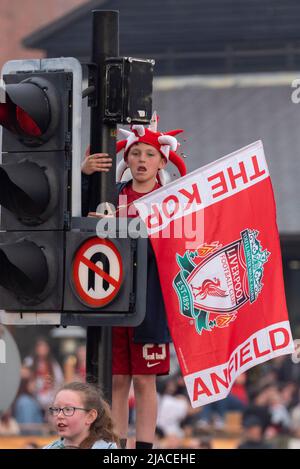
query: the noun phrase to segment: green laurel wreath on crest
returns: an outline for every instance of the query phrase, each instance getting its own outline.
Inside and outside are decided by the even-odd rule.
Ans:
[[[264,269],[264,265],[268,260],[270,253],[267,249],[263,250],[260,242],[257,238],[259,231],[250,229],[245,229],[241,234],[243,243],[248,275],[249,295],[250,303],[253,303],[257,298],[262,289],[263,285],[262,281]]]

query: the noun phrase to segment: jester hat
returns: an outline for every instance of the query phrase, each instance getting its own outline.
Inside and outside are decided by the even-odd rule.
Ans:
[[[148,129],[142,125],[132,125],[130,131],[119,129],[122,134],[124,135],[125,139],[117,142],[117,153],[124,149],[124,154],[122,159],[117,166],[116,174],[118,182],[121,181],[123,174],[128,167],[127,162],[127,158],[128,152],[132,145],[139,143],[144,143],[155,147],[167,161],[170,160],[178,169],[181,176],[186,175],[186,167],[184,161],[176,152],[178,145],[177,139],[174,136],[184,131],[182,129],[178,129],[167,132],[158,132],[157,127],[158,119],[156,113],[154,113],[151,120]],[[162,185],[166,185],[167,179],[165,171],[162,168],[158,173],[158,177],[159,181]]]

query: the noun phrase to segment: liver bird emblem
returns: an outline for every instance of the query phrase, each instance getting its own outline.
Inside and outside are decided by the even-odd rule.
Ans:
[[[215,296],[224,297],[228,296],[227,292],[221,288],[220,287],[220,281],[218,278],[214,277],[211,281],[211,279],[206,279],[203,281],[201,286],[197,287],[192,286],[192,290],[195,301],[199,295],[200,300],[204,300],[207,296]]]

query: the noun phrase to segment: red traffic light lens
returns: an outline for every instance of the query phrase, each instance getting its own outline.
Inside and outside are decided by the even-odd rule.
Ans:
[[[41,135],[42,133],[40,129],[34,121],[23,109],[18,106],[16,106],[16,119],[18,124],[20,128],[26,135],[31,136],[37,137]]]
[[[20,107],[11,102],[9,102],[0,104],[0,125],[1,125],[12,131],[18,132],[21,130],[22,133],[30,137],[39,137],[42,133],[42,132],[34,120]]]
[[[0,103],[0,125],[7,126],[9,125],[9,108],[8,104],[4,103]]]

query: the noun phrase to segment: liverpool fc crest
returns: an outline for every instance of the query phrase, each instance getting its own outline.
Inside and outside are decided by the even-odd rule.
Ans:
[[[247,302],[253,303],[257,298],[263,287],[262,281],[264,268],[270,254],[267,250],[263,250],[260,242],[257,238],[259,232],[252,229],[247,229],[241,232],[241,238],[226,246],[222,246],[215,242],[210,245],[202,245],[195,251],[186,251],[183,256],[176,254],[176,260],[180,270],[173,281],[173,286],[178,296],[181,314],[194,320],[197,332],[201,334],[203,330],[210,331],[215,327],[220,328],[226,327],[236,319],[238,310]]]

